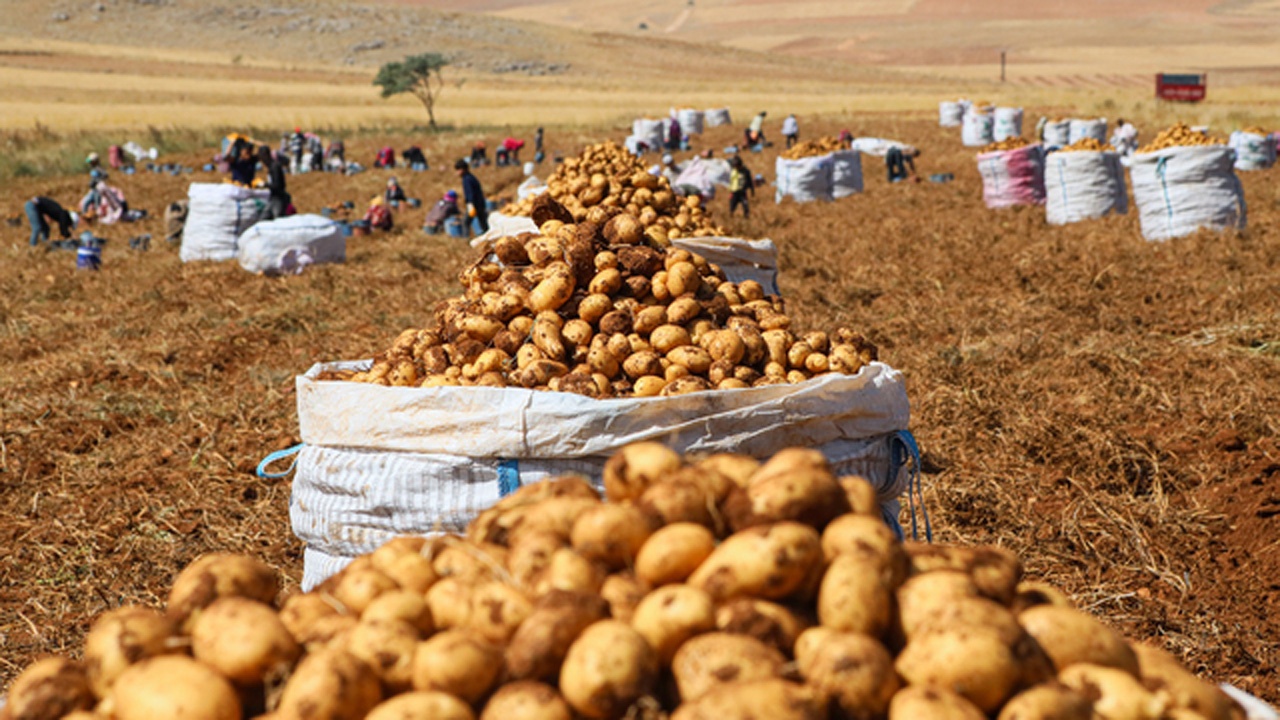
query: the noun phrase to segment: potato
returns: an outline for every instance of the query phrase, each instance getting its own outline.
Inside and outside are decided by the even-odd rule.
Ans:
[[[524,536],[529,534],[550,533],[563,539],[566,544],[570,541],[573,527],[581,514],[599,505],[599,501],[595,498],[569,496],[546,499],[531,506],[516,521],[508,533],[508,546],[513,547],[519,545]]]
[[[828,717],[826,704],[817,691],[810,687],[780,679],[771,678],[757,681],[737,682],[716,686],[696,701],[683,704],[671,715],[671,720],[753,720],[766,718],[770,720],[824,720]]]
[[[1059,672],[1076,663],[1087,663],[1117,668],[1138,677],[1138,662],[1136,656],[1121,634],[1084,612],[1073,608],[1053,605],[1041,605],[1029,608],[1017,616],[1019,622],[1048,655]]]
[[[702,307],[696,299],[689,297],[673,299],[666,309],[666,318],[668,323],[681,326],[686,326],[697,318],[702,312]],[[654,285],[656,291],[658,281],[655,276]]]
[[[405,693],[389,699],[374,707],[364,720],[476,720],[472,710],[466,703],[446,693],[431,691]]]
[[[699,524],[686,522],[677,522],[660,528],[646,539],[635,559],[635,572],[637,578],[652,587],[683,582],[715,549],[715,537],[707,528]]]
[[[715,361],[725,361],[733,365],[740,363],[745,355],[746,348],[740,336],[732,330],[716,330],[703,335],[699,344],[708,352]]]
[[[556,689],[543,683],[532,681],[519,681],[504,685],[488,700],[480,716],[480,720],[573,720],[572,711]]]
[[[917,635],[911,639],[897,657],[896,668],[900,676],[910,685],[931,684],[955,691],[968,699],[984,712],[993,713],[1015,690],[1021,679],[1021,670],[1011,650],[996,633],[977,628],[961,628]]]
[[[284,718],[306,718],[310,720],[344,720],[348,718],[362,718],[382,700],[382,694],[378,676],[371,666],[344,649],[330,647],[306,655],[297,666],[283,689],[276,712]]]
[[[832,519],[851,511],[844,491],[826,466],[816,467],[805,465],[770,467],[781,458],[786,462],[789,451],[783,450],[761,468],[745,487],[730,495],[726,502],[724,511],[735,530],[782,520],[795,520],[822,530]]]
[[[1091,700],[1080,693],[1058,682],[1052,682],[1034,686],[1016,695],[1005,704],[996,720],[1094,720]]]
[[[383,594],[370,603],[360,617],[361,621],[389,621],[394,620],[408,623],[425,636],[434,633],[434,622],[428,605],[423,595],[417,591],[407,590],[395,590]]]
[[[845,514],[835,519],[826,526],[821,537],[824,557],[829,564],[839,555],[848,555],[876,560],[889,574],[891,586],[896,589],[906,580],[910,567],[909,559],[895,533],[887,527],[879,517],[851,514]]]
[[[115,720],[153,720],[157,718],[170,718],[174,720],[241,720],[243,707],[231,684],[211,668],[188,657],[179,655],[164,655],[144,660],[131,666],[119,676],[99,710]]]
[[[658,482],[648,487],[638,500],[639,507],[659,520],[660,524],[693,523],[711,528],[720,534],[725,529],[721,517],[715,510],[715,497],[700,485],[687,481],[676,480],[676,474],[668,475],[669,480]]]
[[[872,484],[864,478],[853,476],[846,476],[838,480],[845,493],[847,501],[851,509],[851,513],[880,519],[881,511],[876,490]]]
[[[526,595],[515,587],[499,580],[489,580],[478,583],[470,595],[471,610],[466,626],[484,640],[496,644],[505,643],[515,632],[518,627],[532,613],[532,603]]]
[[[795,522],[780,522],[775,524],[753,527],[736,533],[723,541],[689,578],[688,584],[706,590],[717,602],[743,596],[774,600],[809,594],[814,590],[823,568],[819,535],[812,527]]]
[[[151,609],[126,605],[104,614],[95,621],[85,638],[84,663],[93,692],[99,698],[104,697],[109,687],[126,668],[142,659],[180,651],[180,641],[176,638],[177,628],[173,620]]]
[[[850,555],[838,555],[830,564],[821,582],[817,605],[818,619],[823,626],[846,632],[856,632],[886,640],[892,626],[894,613],[892,570],[883,566],[879,558]]]
[[[660,395],[668,383],[665,378],[651,375],[646,375],[635,379],[634,386],[634,394],[638,397],[652,397]]]
[[[410,536],[403,536],[392,539],[373,552],[370,557],[373,567],[392,579],[402,588],[422,594],[438,579],[430,560],[424,553],[430,553],[434,545],[429,545],[426,538]]]
[[[1152,695],[1131,673],[1117,668],[1083,662],[1074,664],[1060,672],[1059,679],[1062,683],[1092,700],[1093,712],[1102,720],[1156,720],[1162,716],[1168,704],[1168,697]]]
[[[556,324],[546,320],[535,320],[532,331],[532,340],[534,344],[548,360],[563,361],[566,357],[566,348],[561,333],[561,328]]]
[[[638,499],[646,488],[682,466],[681,458],[672,450],[657,442],[642,442],[629,444],[609,458],[603,470],[603,481],[607,498],[613,502]]]
[[[600,596],[608,605],[609,610],[608,615],[623,622],[630,622],[636,607],[646,594],[646,588],[632,573],[615,573],[607,577],[601,587]]]
[[[475,591],[478,581],[470,578],[446,577],[437,582],[428,590],[425,599],[436,629],[442,630],[466,626],[470,621],[472,609],[471,596]]]
[[[622,718],[636,701],[652,692],[658,673],[658,659],[643,637],[627,624],[614,620],[602,620],[586,628],[569,649],[560,673],[560,689],[566,701],[581,715],[598,720]]]
[[[412,682],[414,689],[425,691],[441,691],[455,696],[473,705],[489,692],[497,680],[502,664],[502,653],[499,648],[482,640],[471,631],[454,629],[441,632],[418,645],[413,659]]]
[[[693,637],[678,648],[673,657],[671,667],[682,703],[695,701],[719,684],[745,682],[781,677],[786,660],[778,651],[749,636],[716,632],[710,632]]]
[[[269,604],[273,602],[279,589],[279,577],[274,569],[258,560],[245,556],[220,553],[212,553],[200,557],[183,569],[175,579],[168,598],[167,612],[182,623],[195,611],[207,606],[220,597],[237,596]]]
[[[647,641],[657,654],[661,665],[669,666],[677,649],[690,638],[715,629],[715,609],[710,597],[704,591],[685,585],[667,585],[653,591],[639,602],[630,621],[631,626]]]
[[[729,453],[719,453],[705,457],[694,465],[699,469],[717,473],[729,479],[735,484],[744,488],[749,482],[750,477],[759,469],[760,463],[749,456]]]
[[[1171,707],[1194,711],[1208,720],[1230,720],[1235,717],[1236,703],[1218,687],[1197,677],[1189,671],[1173,656],[1165,651],[1145,644],[1131,642],[1130,646],[1138,659],[1140,681],[1150,692],[1167,695]]]
[[[195,616],[191,637],[192,653],[197,660],[215,669],[239,687],[261,686],[266,680],[280,677],[290,669],[301,654],[301,649],[273,608],[255,601],[237,597],[225,597],[217,600]]]
[[[558,262],[552,266],[563,266],[563,270],[550,274],[535,285],[528,295],[527,304],[530,309],[535,312],[557,309],[566,303],[572,295],[574,290],[574,280],[566,265]]]
[[[667,359],[675,365],[680,367],[692,374],[700,375],[707,374],[712,364],[712,358],[706,350],[693,345],[685,345],[672,349],[667,355]]]
[[[640,550],[655,529],[656,519],[634,506],[615,504],[603,504],[584,511],[574,524],[571,533],[571,542],[574,549],[589,560],[602,563],[614,569],[619,569],[633,564]]]
[[[14,681],[9,690],[6,704],[0,708],[0,716],[14,720],[57,720],[67,714],[77,710],[87,710],[94,707],[95,699],[86,668],[80,663],[62,657],[49,657],[37,661],[25,669]]]
[[[908,542],[905,547],[911,559],[913,571],[919,573],[940,569],[961,570],[969,574],[982,594],[1006,606],[1011,603],[1022,573],[1021,562],[1011,551],[995,547],[959,547],[914,543]]]
[[[553,590],[561,590],[597,594],[604,580],[604,571],[571,548],[562,548],[553,553],[547,566],[535,579],[532,593],[535,597],[543,595]]]
[[[739,598],[720,605],[716,610],[716,629],[724,632],[750,636],[779,651],[785,656],[791,656],[798,638],[812,624],[811,620],[802,617],[787,607],[766,601],[752,598]]]
[[[368,620],[362,619],[352,630],[343,643],[343,648],[366,663],[376,672],[384,687],[391,693],[403,692],[411,688],[415,655],[420,636],[416,628],[401,620]]]
[[[622,366],[627,376],[634,380],[644,376],[663,376],[664,372],[661,362],[662,358],[656,353],[644,349],[633,353],[623,361]]]
[[[888,720],[919,720],[925,718],[932,720],[986,720],[986,715],[961,695],[946,689],[933,686],[909,686],[902,689],[894,695],[889,705]]]
[[[359,620],[354,615],[339,614],[317,617],[306,626],[301,634],[295,636],[295,640],[305,648],[306,652],[314,652],[321,648],[333,645],[340,645]]]
[[[604,599],[590,594],[554,590],[536,599],[532,614],[518,627],[505,650],[505,661],[510,676],[515,679],[555,680],[569,647],[585,628],[609,616],[609,606]]]
[[[800,667],[807,684],[816,688],[831,700],[842,717],[857,718],[883,717],[900,683],[894,670],[892,655],[878,642],[868,636],[852,633],[834,633],[824,636],[813,649],[813,653]]]
[[[1059,605],[1069,607],[1074,607],[1069,598],[1058,589],[1044,583],[1024,581],[1017,584],[1016,593],[1011,605],[1012,610],[1017,613],[1037,605]]]
[[[370,565],[357,566],[354,564],[349,566],[338,575],[330,591],[331,596],[350,612],[356,615],[363,613],[370,603],[382,594],[399,589],[399,585],[389,577]]]

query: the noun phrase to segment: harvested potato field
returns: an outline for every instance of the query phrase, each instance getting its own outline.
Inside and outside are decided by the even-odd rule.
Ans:
[[[809,137],[840,132],[899,139],[920,148],[920,173],[952,173],[953,182],[887,183],[880,158],[863,156],[866,192],[831,203],[774,205],[768,185],[756,190],[750,219],[728,215],[726,192],[710,202],[710,217],[736,237],[772,237],[781,252],[780,288],[799,327],[854,327],[878,346],[880,359],[906,373],[913,429],[924,452],[924,496],[937,540],[1002,545],[1023,557],[1029,575],[1063,587],[1076,603],[1127,635],[1167,648],[1201,675],[1277,701],[1280,621],[1277,407],[1280,397],[1280,190],[1273,172],[1240,174],[1250,212],[1248,231],[1149,244],[1141,239],[1135,214],[1050,228],[1040,206],[990,212],[983,206],[974,153],[932,119],[865,117],[805,122]],[[318,361],[365,358],[408,328],[424,327],[437,300],[458,294],[457,277],[476,257],[465,241],[419,231],[425,207],[458,182],[451,170],[290,177],[294,201],[304,213],[351,199],[360,211],[393,173],[424,208],[399,211],[395,231],[350,239],[346,264],[313,267],[297,277],[267,278],[245,273],[235,262],[182,264],[163,238],[162,210],[204,174],[111,176],[132,204],[152,213],[142,224],[110,226],[101,272],[77,272],[73,253],[28,250],[21,203],[34,194],[51,195],[70,207],[84,190],[84,177],[26,178],[6,183],[0,209],[20,224],[5,227],[0,270],[0,525],[8,551],[0,562],[0,686],[42,653],[73,653],[94,616],[125,603],[160,605],[178,570],[205,551],[248,552],[299,581],[302,549],[288,528],[289,481],[257,479],[252,470],[265,454],[298,443],[292,379]],[[622,138],[624,129],[604,127],[547,137],[550,148],[571,155],[588,142]],[[447,168],[476,138],[450,134],[424,144],[434,168]],[[517,168],[482,168],[477,174],[492,196],[511,196],[521,178]],[[409,144],[402,138],[359,137],[348,140],[348,157],[371,158],[378,146]],[[695,149],[723,147],[741,138],[732,126],[695,138]],[[743,156],[751,170],[770,176],[777,146]],[[130,251],[128,239],[146,231],[154,237],[150,252]],[[204,155],[165,159],[203,165]]]

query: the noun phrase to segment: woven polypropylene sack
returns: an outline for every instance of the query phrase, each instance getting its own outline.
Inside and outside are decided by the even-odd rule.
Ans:
[[[1229,146],[1236,151],[1235,169],[1242,171],[1256,171],[1270,168],[1275,164],[1277,157],[1277,144],[1275,136],[1235,131],[1230,135]]]
[[[968,105],[962,101],[943,101],[939,103],[939,125],[942,127],[959,127],[962,122],[963,116]]]
[[[296,256],[305,255],[309,264],[340,263],[345,261],[346,249],[346,239],[337,223],[320,215],[302,214],[270,221],[259,222],[244,232],[237,241],[237,260],[246,271],[276,274],[287,271],[288,263],[284,260],[291,252]]]
[[[714,109],[707,109],[704,114],[704,119],[706,127],[714,127],[732,124],[730,112],[728,108],[716,108]]]
[[[633,121],[632,137],[646,145],[649,151],[657,151],[663,147],[666,136],[664,129],[664,121],[660,119],[650,119],[640,118]]]
[[[1172,147],[1150,153],[1135,154],[1129,158],[1130,177],[1143,236],[1148,240],[1159,241],[1185,236],[1203,228],[1218,230],[1245,229],[1247,221],[1247,209],[1241,184],[1234,170],[1235,152],[1227,146],[1210,146]]]
[[[1010,150],[989,152],[977,155],[978,168],[983,180],[983,199],[987,207],[996,209],[1022,205],[1042,204],[1045,200],[1044,169],[1044,155],[1043,146],[1035,144]]]
[[[1086,138],[1092,138],[1101,143],[1106,143],[1108,137],[1107,133],[1108,121],[1104,118],[1096,118],[1094,119],[1071,119],[1069,125],[1068,144],[1072,144]]]
[[[780,204],[784,198],[789,196],[797,202],[830,201],[834,199],[834,158],[829,154],[790,160],[779,156],[775,162],[775,201]]]
[[[1115,152],[1072,151],[1051,153],[1046,157],[1044,174],[1046,206],[1046,219],[1049,224],[1059,225],[1102,217],[1110,213],[1125,214],[1129,208],[1121,156]]]
[[[335,558],[352,558],[371,551],[395,535],[459,531],[478,513],[518,486],[568,472],[585,475],[598,485],[606,458],[627,444],[647,440],[661,442],[681,453],[744,452],[763,459],[786,447],[803,446],[821,450],[839,475],[862,475],[876,487],[886,521],[896,524],[897,498],[906,490],[907,474],[894,460],[893,441],[908,426],[909,410],[902,374],[878,362],[851,376],[830,374],[797,384],[666,397],[595,400],[577,395],[511,388],[399,388],[315,379],[324,369],[366,367],[368,363],[315,366],[297,381],[299,424],[303,441],[292,486],[290,513],[293,530],[332,570]],[[304,588],[321,580],[320,573],[306,569]]]
[[[864,186],[860,151],[853,149],[836,151],[831,154],[832,160],[832,193],[834,198],[841,198],[863,192]]]
[[[179,258],[184,262],[207,260],[225,261],[236,258],[237,238],[261,219],[267,208],[268,191],[246,188],[231,184],[191,183],[188,193],[188,211],[183,232]]]
[[[1014,137],[1022,136],[1024,112],[1022,108],[1002,107],[997,107],[994,112],[993,127],[993,140],[997,142]]]
[[[976,108],[969,108],[964,115],[962,122],[962,145],[969,147],[981,147],[993,142],[994,120],[991,112],[984,112]]]
[[[705,116],[703,112],[695,109],[684,108],[676,111],[675,115],[676,119],[680,126],[682,134],[686,136],[702,134],[704,125]]]

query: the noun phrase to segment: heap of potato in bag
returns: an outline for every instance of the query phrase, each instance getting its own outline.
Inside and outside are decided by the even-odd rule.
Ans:
[[[1071,144],[1061,147],[1057,152],[1114,152],[1115,148],[1108,143],[1103,142],[1091,137],[1084,137]]]
[[[1012,136],[1005,139],[985,145],[980,152],[983,153],[1012,150],[1028,146],[1031,142],[1020,136]]]
[[[1221,139],[1212,137],[1202,132],[1193,129],[1184,123],[1179,122],[1162,131],[1149,143],[1139,148],[1136,153],[1149,153],[1172,147],[1195,146],[1207,146],[1224,145],[1225,141]]]
[[[824,136],[814,140],[800,142],[785,150],[781,154],[782,159],[795,160],[804,158],[821,156],[837,151],[850,149],[848,143],[842,142],[835,136]]]
[[[1239,707],[1215,686],[1197,678],[1163,650],[1128,641],[1047,585],[1023,581],[1019,558],[1005,549],[902,543],[882,522],[873,487],[860,477],[835,478],[820,452],[784,449],[762,464],[740,454],[685,458],[654,442],[624,447],[603,468],[604,499],[584,478],[566,476],[524,486],[478,516],[463,536],[401,537],[360,558],[310,592],[277,599],[278,579],[273,569],[250,557],[216,554],[197,559],[176,577],[164,612],[136,606],[112,610],[93,623],[80,660],[45,658],[25,670],[9,691],[5,720],[240,720],[562,720],[585,719],[757,720],[1243,720]]]
[[[541,232],[497,239],[482,258],[460,275],[465,294],[445,301],[436,308],[433,328],[405,330],[366,372],[330,371],[320,378],[398,386],[466,386],[519,387],[575,393],[597,398],[667,395],[798,382],[829,372],[854,374],[878,355],[875,346],[848,328],[827,332],[794,332],[780,297],[766,295],[759,282],[726,282],[722,270],[695,253],[662,245],[648,237],[635,217],[614,208],[594,208],[579,222],[546,194],[532,208]]]
[[[548,180],[546,192],[505,206],[501,213],[512,216],[532,216],[535,198],[548,195],[566,208],[574,221],[585,220],[592,208],[599,207],[624,211],[638,220],[645,235],[657,242],[686,237],[724,235],[724,229],[714,224],[697,196],[679,197],[671,189],[667,178],[649,173],[641,160],[612,141],[588,146],[578,157],[566,159]]]

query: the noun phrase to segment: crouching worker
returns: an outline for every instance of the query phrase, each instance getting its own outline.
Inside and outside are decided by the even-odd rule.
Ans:
[[[921,152],[916,148],[911,146],[899,147],[895,146],[889,149],[885,157],[889,182],[894,183],[917,177],[914,159],[918,157]]]
[[[423,230],[428,234],[439,234],[444,231],[446,222],[451,218],[457,218],[461,222],[461,211],[457,203],[458,195],[456,191],[450,189],[428,212],[425,218]]]
[[[363,219],[369,224],[370,230],[377,229],[388,231],[392,230],[394,225],[392,214],[385,201],[384,197],[380,195],[375,197],[371,200],[369,209]]]
[[[68,211],[55,201],[47,197],[37,196],[26,202],[24,208],[31,227],[30,246],[35,247],[42,241],[50,241],[50,222],[57,224],[62,240],[69,240],[72,232],[78,224],[78,216],[73,212]]]

